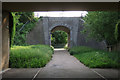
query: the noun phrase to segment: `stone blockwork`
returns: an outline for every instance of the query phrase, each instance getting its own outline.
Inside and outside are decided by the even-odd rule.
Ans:
[[[89,39],[87,38],[87,34],[82,34],[81,32],[84,28],[84,26],[80,24],[83,24],[85,22],[82,20],[79,21],[78,35],[77,39],[78,43],[77,41],[79,47],[79,45],[82,46],[88,46],[93,48],[102,49],[106,49],[107,47],[106,43],[104,41],[100,42],[98,42],[94,39]]]
[[[81,31],[82,31],[84,27],[83,28],[83,23],[84,21],[79,17],[43,17],[42,20],[39,21],[36,26],[27,36],[27,43],[32,44],[42,44],[51,45],[51,32],[58,30],[62,30],[68,33],[69,35],[69,45],[70,47],[77,46],[88,46],[99,49],[106,49],[106,46],[104,42],[98,42],[92,39],[93,40],[86,40],[86,35],[82,34],[81,35]]]
[[[44,27],[44,31],[46,34],[45,30],[48,29],[47,33],[48,32],[46,35],[48,36],[46,38],[45,36],[46,44],[50,45],[51,40],[50,39],[50,34],[52,30],[56,27],[58,27],[62,26],[68,28],[70,31],[70,45],[69,43],[70,47],[78,45],[77,44],[77,32],[79,24],[79,22],[78,22],[80,18],[76,17],[44,17],[43,20],[44,18],[44,22],[43,22],[45,25],[43,25]],[[48,23],[45,22],[49,21],[48,22]],[[45,26],[46,24],[48,25],[46,26]]]
[[[29,44],[33,45],[40,44],[45,44],[44,39],[43,26],[42,25],[43,21],[41,20],[39,20],[39,21],[36,25],[34,29],[27,34],[27,38],[26,42]]]

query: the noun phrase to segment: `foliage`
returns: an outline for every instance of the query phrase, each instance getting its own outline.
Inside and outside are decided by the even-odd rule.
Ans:
[[[86,32],[88,33],[88,37],[94,38],[99,41],[105,40],[108,46],[109,45],[113,45],[117,43],[117,41],[114,36],[115,34],[114,35],[115,26],[117,23],[118,19],[118,15],[119,15],[118,12],[101,11],[91,11],[93,12],[89,11],[87,15],[88,16],[86,16],[83,18],[85,22],[84,24],[85,26],[84,30],[85,34]]]
[[[69,50],[69,47],[65,45],[64,48],[64,49]]]
[[[118,40],[120,39],[119,36],[120,38],[119,34],[120,32],[119,31],[120,25],[119,27],[120,23],[120,21],[119,19],[115,27],[115,34],[114,32],[115,36],[115,39]]]
[[[16,33],[14,39],[15,40],[11,40],[15,42],[14,43],[13,45],[27,45],[26,42],[26,34],[31,30],[32,30],[38,20],[37,18],[34,18],[34,13],[32,12],[13,12],[11,13],[15,14],[16,18],[15,16],[16,20],[15,18],[16,24],[15,22],[13,23],[17,26],[15,27],[16,29]],[[24,27],[22,26],[25,25]],[[27,23],[28,22],[30,23]]]
[[[51,41],[52,45],[59,44],[66,44],[67,42],[68,37],[67,39],[67,33],[63,31],[56,31],[52,33],[51,37]]]
[[[51,48],[54,52],[54,47],[52,46],[51,47]]]
[[[26,25],[25,26],[23,30],[21,31],[19,31],[19,28],[24,24],[19,24],[17,27],[17,31],[14,42],[14,45],[26,45],[26,34],[30,31],[32,30],[35,25],[35,23],[31,23],[33,22],[30,23]]]
[[[20,16],[16,16],[16,14],[17,12],[12,13],[14,12],[11,13],[13,17],[13,24],[12,22],[13,25],[11,33],[11,42],[10,42],[12,47],[13,43],[14,45],[14,39],[16,31],[16,23],[18,23],[18,20]]]
[[[28,21],[34,21],[34,13],[32,12],[17,12],[16,14],[17,16],[20,15],[19,20],[19,22],[24,24]]]
[[[39,68],[44,66],[50,61],[52,56],[53,50],[52,48],[46,45],[32,45],[30,46],[13,46],[10,51],[10,68]]]
[[[120,59],[119,61],[120,57],[119,53],[115,52],[109,52],[101,50],[99,50],[87,47],[81,46],[78,47],[73,47],[72,49],[71,47],[69,51],[71,55],[75,56],[79,61],[80,59],[80,63],[81,62],[87,66],[91,68],[120,68]]]

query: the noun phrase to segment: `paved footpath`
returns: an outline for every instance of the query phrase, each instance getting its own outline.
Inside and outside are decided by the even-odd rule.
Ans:
[[[62,49],[56,49],[53,55],[53,57],[51,61],[43,68],[38,68],[22,69],[12,69],[4,73],[3,72],[3,77],[6,78],[32,78],[32,80],[36,79],[37,78],[82,78],[80,79],[87,78],[91,78],[91,79],[93,78],[97,80],[98,79],[108,80],[106,79],[109,78],[118,78],[118,71],[114,69],[91,69],[87,67],[81,63],[74,57],[69,54],[66,50]]]

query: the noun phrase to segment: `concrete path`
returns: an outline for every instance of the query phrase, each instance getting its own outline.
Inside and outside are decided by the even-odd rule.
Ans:
[[[117,70],[109,69],[89,69],[89,68],[85,66],[81,63],[74,57],[69,54],[66,50],[62,49],[55,49],[55,52],[54,52],[52,60],[43,68],[39,68],[23,69],[12,69],[4,73],[3,74],[3,78],[30,78],[32,80],[36,80],[38,78],[81,78],[81,79],[85,78],[85,80],[87,80],[89,78],[99,80],[97,79],[107,80],[107,78],[118,78],[118,72]]]
[[[83,65],[83,64],[78,61],[75,57],[71,56],[70,55],[66,50],[55,50],[52,60],[42,69],[41,70],[39,74],[38,73],[37,78],[100,78],[100,76],[99,76],[91,70]]]

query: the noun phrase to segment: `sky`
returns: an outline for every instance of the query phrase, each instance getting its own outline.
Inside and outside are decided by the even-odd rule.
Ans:
[[[34,12],[35,17],[41,17],[39,16],[48,17],[81,17],[81,15],[84,16],[87,14],[87,11],[45,11],[47,12],[43,11],[45,12]]]

